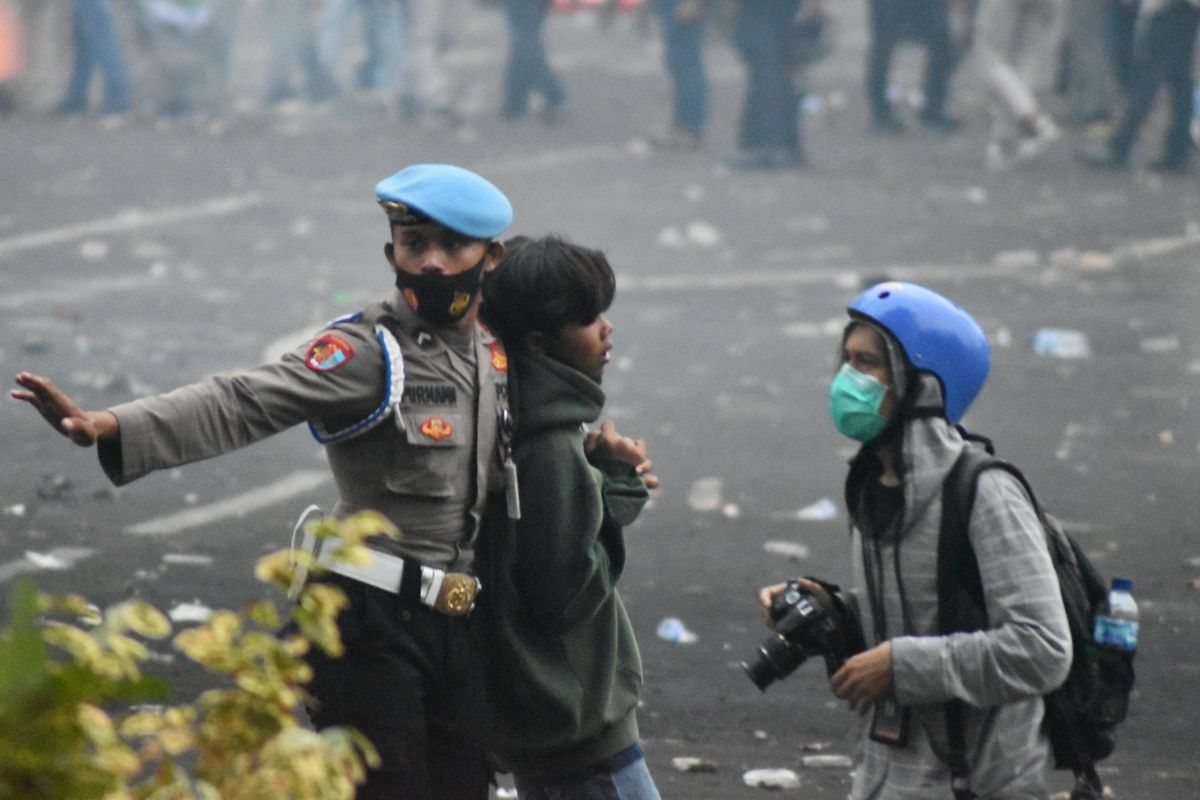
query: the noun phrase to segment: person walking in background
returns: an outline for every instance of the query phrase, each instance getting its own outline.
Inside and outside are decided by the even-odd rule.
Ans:
[[[266,0],[267,27],[270,32],[268,47],[267,103],[273,105],[296,97],[293,73],[298,66],[302,74],[308,99],[319,101],[329,100],[339,95],[336,82],[320,58],[316,39],[314,9],[296,0]]]
[[[88,97],[93,73],[97,68],[101,72],[104,86],[104,99],[100,109],[101,114],[122,114],[129,110],[130,83],[122,48],[113,17],[111,0],[72,0],[72,33],[74,64],[70,79],[59,109],[61,114],[82,114],[88,110]]]
[[[565,98],[564,91],[548,62],[543,41],[543,30],[547,12],[552,4],[550,0],[502,0],[509,33],[509,45],[503,92],[504,96],[501,117],[509,122],[519,119],[528,112],[531,93],[539,94],[543,102],[541,113],[543,122],[552,123],[559,118]]]
[[[460,123],[460,115],[456,107],[454,86],[445,64],[445,54],[456,18],[452,18],[451,11],[455,8],[449,0],[398,0],[403,3],[404,27],[404,42],[401,56],[402,70],[398,103],[401,116],[410,121],[424,121],[439,122],[454,127]]]
[[[889,93],[889,78],[894,50],[903,40],[921,42],[926,53],[923,95],[924,99],[919,118],[922,125],[936,130],[955,131],[961,124],[946,113],[950,81],[956,64],[956,50],[949,20],[948,3],[957,3],[961,0],[869,0],[870,43],[866,71],[866,91],[870,107],[872,129],[884,133],[900,133],[906,127],[895,115]]]
[[[1062,40],[1066,118],[1070,124],[1083,125],[1108,119],[1113,110],[1115,89],[1105,50],[1105,41],[1110,11],[1110,0],[1067,0],[1066,17]]]
[[[799,168],[807,162],[802,144],[798,112],[798,96],[793,77],[793,52],[792,23],[800,7],[800,0],[740,0],[736,7],[732,33],[734,45],[746,69],[747,75],[736,139],[738,148],[726,160],[734,169],[774,169]]]
[[[989,95],[992,130],[986,151],[986,166],[992,170],[1003,170],[1023,161],[1037,157],[1062,136],[1059,127],[1042,108],[1038,93],[1049,87],[1056,73],[1055,65],[1065,17],[1065,0],[981,0],[978,16],[977,57]]]
[[[1161,157],[1149,166],[1156,171],[1181,174],[1187,170],[1192,144],[1189,132],[1193,111],[1195,81],[1193,72],[1197,33],[1200,22],[1200,0],[1142,0],[1138,35],[1127,99],[1120,122],[1109,138],[1103,152],[1082,151],[1079,158],[1089,166],[1111,169],[1126,169],[1138,133],[1153,107],[1160,87],[1166,86],[1170,104],[1170,112]]]
[[[664,62],[672,85],[672,117],[670,130],[664,135],[653,140],[655,146],[666,149],[695,150],[701,146],[708,108],[708,83],[703,61],[703,43],[705,35],[705,0],[656,0],[655,7],[658,14],[663,45]]]

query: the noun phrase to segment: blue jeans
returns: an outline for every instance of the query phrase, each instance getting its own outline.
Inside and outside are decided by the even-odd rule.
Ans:
[[[503,116],[510,119],[519,117],[526,112],[531,91],[540,93],[548,109],[556,108],[564,101],[564,92],[547,59],[542,38],[542,31],[549,4],[546,0],[505,0],[504,6],[509,32],[509,54],[504,86]]]
[[[664,49],[665,64],[671,78],[673,90],[673,127],[691,132],[699,136],[703,130],[707,114],[707,82],[702,59],[702,48],[705,32],[703,11],[696,19],[684,21],[677,20],[674,15],[678,0],[657,0],[657,10],[660,18]]]
[[[89,89],[93,72],[98,67],[103,75],[105,98],[101,111],[105,113],[120,113],[129,109],[129,79],[123,59],[121,45],[115,28],[110,0],[74,0],[72,7],[73,42],[75,59],[72,74],[61,107],[64,113],[78,113],[87,110]]]
[[[616,770],[602,772],[582,779],[565,781],[552,784],[531,784],[522,780],[519,774],[515,776],[519,800],[662,800],[647,767],[644,757],[639,757]]]

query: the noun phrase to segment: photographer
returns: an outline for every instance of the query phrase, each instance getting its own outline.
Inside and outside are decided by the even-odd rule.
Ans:
[[[841,368],[831,383],[829,409],[836,429],[863,444],[850,466],[844,491],[850,515],[854,590],[849,604],[862,624],[867,649],[848,658],[831,676],[831,689],[862,716],[859,762],[850,798],[945,798],[951,795],[945,704],[955,698],[967,704],[965,749],[969,762],[968,786],[955,786],[956,797],[1001,798],[1045,798],[1049,794],[1044,776],[1050,749],[1041,728],[1043,709],[1041,695],[1063,682],[1071,662],[1071,641],[1056,578],[1033,506],[1016,479],[999,469],[981,474],[968,533],[979,563],[989,628],[968,633],[938,634],[937,564],[943,481],[967,443],[956,426],[984,384],[989,367],[989,347],[983,331],[967,313],[943,297],[916,285],[892,282],[871,287],[851,304],[841,350]],[[760,600],[768,612],[785,583],[762,589]],[[821,586],[802,579],[799,586],[820,598]]]

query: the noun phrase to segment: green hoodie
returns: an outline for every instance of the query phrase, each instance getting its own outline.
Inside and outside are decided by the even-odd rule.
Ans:
[[[633,522],[648,497],[645,486],[629,464],[589,458],[584,451],[584,424],[598,419],[606,396],[597,384],[583,374],[545,356],[522,352],[510,354],[510,395],[516,419],[512,453],[518,469],[522,518],[514,521],[493,513],[477,548],[476,569],[483,585],[475,620],[494,719],[494,749],[506,767],[529,781],[574,776],[639,742],[635,712],[642,680],[640,661],[632,627],[614,586],[626,561],[621,527]]]

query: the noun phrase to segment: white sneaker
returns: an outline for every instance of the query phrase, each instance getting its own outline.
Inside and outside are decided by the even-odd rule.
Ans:
[[[1051,118],[1045,115],[1039,115],[1037,119],[1036,130],[1033,134],[1021,137],[1016,143],[1015,158],[1020,161],[1030,160],[1040,155],[1061,138],[1061,130]]]

